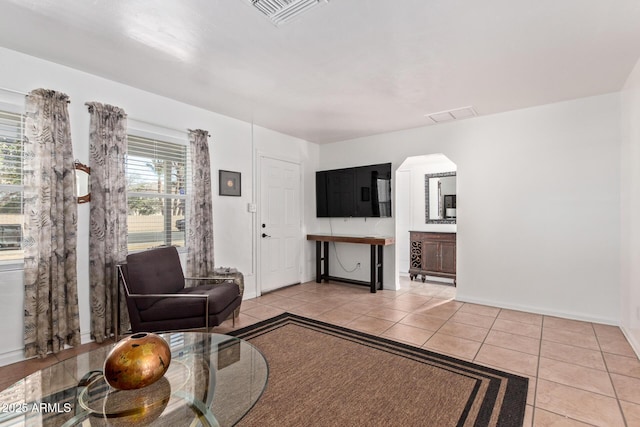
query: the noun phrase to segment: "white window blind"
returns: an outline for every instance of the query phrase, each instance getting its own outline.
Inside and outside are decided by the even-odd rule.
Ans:
[[[23,211],[23,185],[22,174],[23,132],[23,115],[6,111],[0,111],[0,246],[0,266],[23,260],[23,252],[21,248],[22,239]]]
[[[130,252],[164,245],[185,246],[187,178],[187,146],[140,136],[128,135],[128,147],[126,159],[126,171],[128,194],[128,248]]]

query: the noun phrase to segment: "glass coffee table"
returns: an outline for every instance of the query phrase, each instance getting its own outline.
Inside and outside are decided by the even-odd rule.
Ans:
[[[70,426],[75,425],[98,426],[150,425],[157,426],[231,426],[241,419],[259,399],[267,383],[268,366],[264,357],[253,345],[240,339],[224,335],[189,332],[159,334],[169,343],[172,353],[170,366],[163,378],[150,386],[137,390],[115,390],[106,383],[102,374],[104,361],[113,345],[106,346],[53,365],[24,378],[0,393],[0,426]]]

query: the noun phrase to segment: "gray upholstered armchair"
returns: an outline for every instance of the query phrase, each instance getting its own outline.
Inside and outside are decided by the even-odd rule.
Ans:
[[[218,325],[231,316],[235,325],[235,319],[238,315],[244,289],[230,277],[185,278],[182,269],[178,253],[175,247],[162,247],[128,255],[127,262],[117,265],[119,282],[122,284],[129,314],[132,332],[152,332],[206,328]]]

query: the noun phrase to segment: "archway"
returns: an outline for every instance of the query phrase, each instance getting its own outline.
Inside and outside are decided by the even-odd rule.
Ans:
[[[409,231],[448,232],[457,232],[457,224],[449,222],[437,223],[427,223],[425,216],[426,205],[425,198],[425,175],[452,172],[457,172],[457,165],[441,153],[407,157],[395,172],[395,225],[396,247],[395,253],[396,273],[396,289],[400,288],[400,278],[409,278],[410,250]],[[428,277],[429,281],[439,282],[447,284],[452,284],[454,280],[435,277]]]

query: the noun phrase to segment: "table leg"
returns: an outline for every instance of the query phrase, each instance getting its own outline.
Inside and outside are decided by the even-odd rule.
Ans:
[[[323,275],[325,278],[329,276],[329,242],[327,241],[325,242],[324,243],[324,273]],[[324,279],[328,282],[330,280],[326,279]]]
[[[321,241],[316,241],[316,281],[317,283],[321,283],[321,261],[322,257],[321,248]]]
[[[120,329],[119,331],[121,314],[120,307],[120,279],[118,270],[116,268],[116,281],[115,279],[116,287],[116,291],[115,314],[116,312],[115,321],[113,326],[114,334],[114,339],[117,343],[119,341],[119,337]]]
[[[378,245],[378,274],[377,274],[379,282],[379,289],[382,290],[383,288],[383,248],[385,248],[381,245]]]
[[[370,258],[370,292],[372,293],[376,293],[376,272],[377,268],[376,255],[376,245],[371,245],[370,249],[371,253]]]

